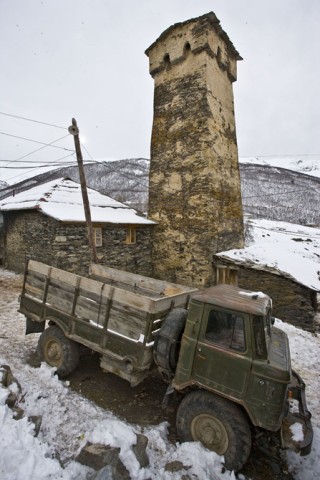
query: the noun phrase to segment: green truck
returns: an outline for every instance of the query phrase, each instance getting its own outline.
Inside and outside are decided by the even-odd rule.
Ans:
[[[272,432],[281,431],[282,445],[304,455],[310,452],[313,436],[310,413],[307,408],[304,383],[298,374],[292,370],[288,339],[285,333],[273,325],[270,297],[262,293],[245,291],[234,285],[222,284],[199,290],[118,270],[95,264],[91,265],[89,278],[80,276],[29,259],[26,267],[19,311],[26,316],[26,334],[39,332],[38,352],[41,359],[57,369],[58,375],[62,377],[71,373],[78,365],[81,345],[99,353],[101,369],[113,373],[129,381],[133,387],[145,379],[153,368],[157,367],[168,388],[162,404],[167,405],[173,395],[180,400],[176,415],[177,432],[181,441],[200,441],[207,448],[223,456],[227,469],[240,470],[250,455],[252,427],[258,427]],[[301,432],[297,437],[293,430]]]

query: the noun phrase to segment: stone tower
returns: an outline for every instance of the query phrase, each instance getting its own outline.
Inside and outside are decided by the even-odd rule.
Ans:
[[[153,249],[154,274],[159,278],[200,287],[215,283],[212,254],[232,248],[240,248],[243,244],[243,221],[234,110],[232,82],[236,81],[236,63],[241,57],[222,28],[214,12],[177,24],[167,29],[145,52],[149,58],[150,72],[155,81],[154,100],[154,114],[151,147],[149,217],[159,223],[155,229]]]

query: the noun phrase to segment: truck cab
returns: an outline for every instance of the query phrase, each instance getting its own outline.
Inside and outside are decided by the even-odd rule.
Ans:
[[[252,425],[271,431],[282,430],[283,445],[303,454],[309,453],[312,441],[311,415],[307,410],[304,391],[304,385],[298,374],[291,369],[290,349],[287,335],[273,325],[271,298],[260,292],[250,292],[233,285],[220,284],[194,293],[189,304],[187,320],[182,337],[179,358],[171,385],[176,391],[188,394],[196,389],[211,393],[213,397],[218,397],[239,406]],[[303,441],[293,442],[289,427],[294,423],[300,423],[303,434]],[[298,405],[298,414],[290,414],[289,399],[295,399]],[[177,420],[178,432],[181,415],[186,416],[182,406],[182,413],[178,413]],[[198,434],[200,438],[204,429],[203,424]],[[211,439],[206,446],[211,449]],[[199,438],[205,445],[205,439]],[[205,435],[209,438],[207,429]]]

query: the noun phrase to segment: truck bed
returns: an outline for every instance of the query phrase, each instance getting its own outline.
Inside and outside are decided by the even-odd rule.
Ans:
[[[106,370],[114,372],[135,384],[132,374],[125,371],[133,368],[133,372],[144,372],[149,369],[152,363],[152,349],[154,334],[169,311],[175,307],[186,307],[190,296],[194,289],[94,264],[90,267],[91,278],[81,276],[29,259],[26,269],[19,311],[24,314],[31,323],[38,322],[43,323],[47,320],[55,323],[63,330],[66,336],[102,354],[101,366]]]

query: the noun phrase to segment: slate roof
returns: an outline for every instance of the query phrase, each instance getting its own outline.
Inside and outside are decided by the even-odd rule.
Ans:
[[[37,210],[50,217],[63,222],[85,222],[85,217],[80,184],[66,178],[61,178],[36,186],[11,197],[8,197],[0,201],[0,211],[4,212],[8,211]],[[140,214],[132,208],[92,189],[87,188],[90,206],[92,222],[96,223],[144,225],[153,225],[155,223]]]

